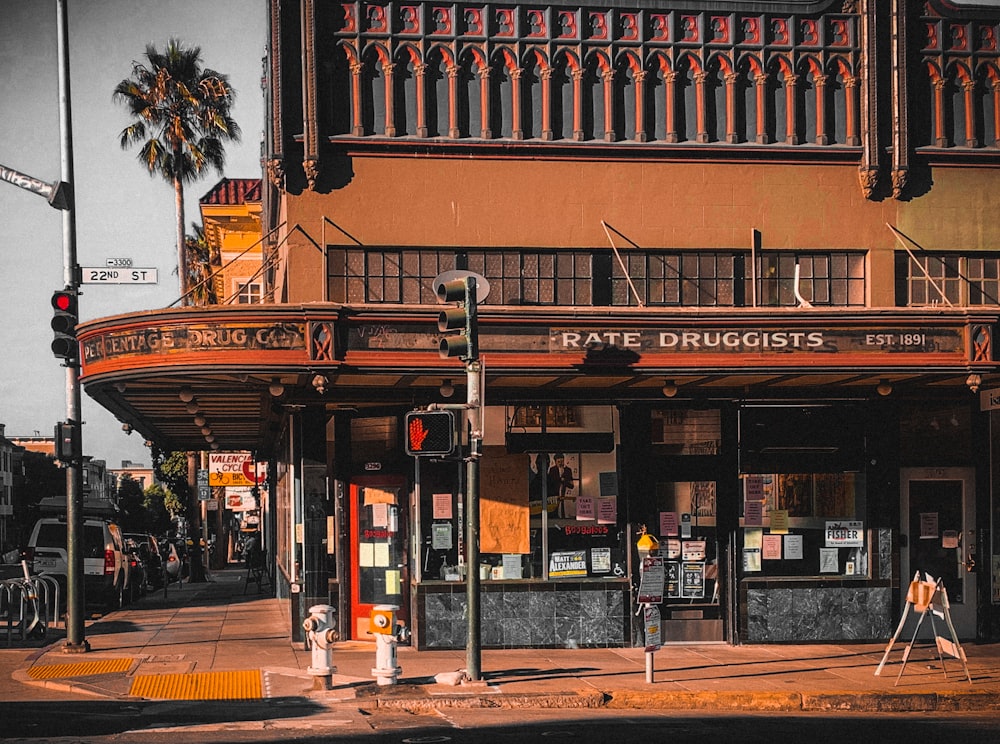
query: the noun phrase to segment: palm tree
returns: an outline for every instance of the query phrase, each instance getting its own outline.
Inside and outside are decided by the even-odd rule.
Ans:
[[[185,48],[177,39],[171,39],[162,54],[150,43],[146,48],[146,63],[133,61],[132,76],[121,81],[113,91],[113,100],[128,107],[134,121],[119,134],[122,149],[141,143],[138,158],[151,175],[159,174],[174,187],[176,207],[176,237],[179,284],[182,303],[187,304],[188,278],[185,243],[183,195],[185,183],[195,181],[210,165],[221,174],[225,161],[224,141],[239,141],[241,132],[230,112],[235,96],[227,76],[202,67],[200,47]]]
[[[205,235],[204,228],[193,222],[194,235],[186,235],[185,242],[186,247],[188,292],[190,304],[203,305],[219,304],[220,298],[218,291],[220,284],[216,271],[221,265],[221,257],[218,250],[210,244]]]

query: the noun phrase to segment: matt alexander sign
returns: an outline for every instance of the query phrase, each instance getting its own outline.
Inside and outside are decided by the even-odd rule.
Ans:
[[[172,326],[168,325],[125,331],[111,331],[86,339],[83,344],[85,362],[98,362],[125,356],[163,354],[206,351],[259,350],[305,350],[305,323],[236,323],[231,324],[188,324]]]
[[[615,330],[561,328],[550,329],[549,352],[577,352],[591,349],[614,348],[639,352],[692,353],[846,353],[962,353],[965,348],[962,328],[923,328],[918,330],[903,327],[876,329],[821,329],[817,328],[775,329],[690,328]]]

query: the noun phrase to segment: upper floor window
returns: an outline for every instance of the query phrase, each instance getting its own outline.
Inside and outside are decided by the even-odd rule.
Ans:
[[[794,306],[799,304],[796,294],[796,281],[799,297],[813,305],[845,307],[865,306],[866,297],[866,274],[864,254],[859,252],[800,253],[781,252],[776,254],[769,252],[758,257],[758,289],[757,304],[763,306]]]
[[[896,284],[897,304],[903,306],[947,305],[966,306],[999,305],[1000,298],[1000,255],[983,254],[967,255],[955,253],[916,253],[896,252]]]
[[[253,281],[245,279],[234,279],[234,295],[233,302],[237,304],[258,304],[262,302],[263,292],[263,284],[259,281]]]
[[[329,297],[333,302],[370,303],[436,304],[434,277],[447,270],[470,270],[487,278],[491,291],[484,304],[495,305],[715,307],[796,306],[801,298],[813,305],[839,307],[864,306],[866,299],[866,266],[863,252],[794,253],[773,251],[757,258],[755,271],[751,270],[751,253],[740,251],[678,251],[628,250],[615,254],[609,250],[427,249],[389,249],[333,248],[328,252]]]

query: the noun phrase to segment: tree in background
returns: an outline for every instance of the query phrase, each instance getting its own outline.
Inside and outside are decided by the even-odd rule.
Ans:
[[[119,480],[117,492],[117,501],[119,509],[119,520],[123,530],[127,532],[147,532],[148,519],[145,511],[143,490],[141,484],[132,478],[131,474],[125,473]]]
[[[14,453],[12,493],[13,532],[9,537],[9,545],[0,546],[0,551],[14,547],[20,547],[26,545],[32,529],[40,515],[39,502],[45,497],[56,497],[65,501],[66,487],[65,471],[55,464],[52,457],[43,453],[25,450]]]
[[[217,290],[217,280],[212,270],[221,267],[221,257],[217,248],[213,248],[207,240],[202,226],[192,223],[195,233],[185,237],[190,304],[203,306],[213,304],[219,304],[220,300]]]
[[[168,533],[172,527],[174,519],[185,512],[184,506],[171,491],[155,483],[143,490],[141,483],[133,479],[131,474],[125,473],[120,480],[117,492],[117,501],[120,512],[120,521],[124,531],[161,535]]]
[[[187,304],[188,282],[184,224],[184,184],[200,178],[208,167],[213,167],[221,175],[225,160],[224,141],[240,141],[241,130],[230,114],[235,95],[227,76],[202,66],[201,47],[184,47],[178,39],[171,39],[162,53],[152,44],[147,44],[144,62],[133,61],[131,77],[122,80],[113,90],[113,100],[126,106],[134,121],[119,134],[120,146],[125,150],[137,144],[141,145],[138,158],[152,176],[158,174],[173,185],[175,195],[177,264],[182,304]]]

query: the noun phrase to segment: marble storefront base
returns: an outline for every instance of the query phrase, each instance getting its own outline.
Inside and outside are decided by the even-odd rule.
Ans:
[[[886,586],[827,586],[749,585],[745,590],[743,642],[754,643],[782,642],[883,641],[891,637],[894,627],[891,617],[891,588]]]
[[[489,582],[481,585],[480,615],[481,643],[483,648],[571,647],[625,647],[628,643],[628,582],[548,582]],[[466,611],[466,587],[459,583],[421,584],[417,589],[416,645],[421,649],[465,649],[468,629]]]

